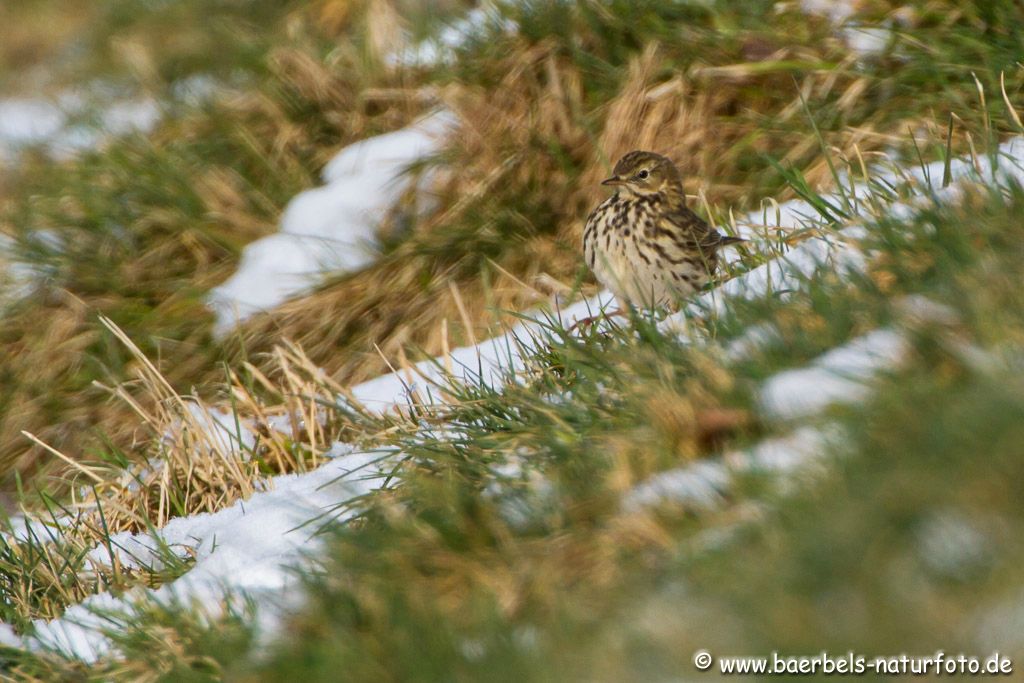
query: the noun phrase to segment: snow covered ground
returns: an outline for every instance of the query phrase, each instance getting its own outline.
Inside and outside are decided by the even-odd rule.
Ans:
[[[57,158],[66,158],[86,149],[94,147],[106,136],[124,134],[137,131],[144,132],[153,128],[161,114],[158,104],[151,99],[113,100],[99,111],[97,125],[83,125],[76,122],[86,110],[89,99],[81,93],[69,91],[53,99],[30,97],[20,97],[0,100],[0,163],[9,163],[22,148],[41,145]]]
[[[142,599],[219,604],[226,594],[242,591],[258,599],[261,628],[273,630],[279,611],[297,596],[294,577],[286,570],[319,546],[312,534],[319,519],[345,517],[344,503],[381,485],[391,454],[356,452],[344,444],[335,444],[330,461],[313,473],[275,477],[267,490],[220,512],[172,520],[159,534],[165,545],[192,548],[196,563],[183,577],[154,591],[137,589],[120,598],[101,593],[68,610],[61,619],[35,622],[35,634],[24,641],[29,648],[52,646],[91,660],[108,650],[103,612],[126,608]],[[906,342],[898,329],[881,329],[854,340],[804,367],[779,373],[762,384],[761,402],[766,418],[795,426],[791,436],[771,438],[747,451],[660,474],[635,489],[623,502],[626,509],[674,501],[697,505],[713,505],[733,474],[751,468],[789,473],[814,461],[828,435],[828,425],[806,423],[834,403],[862,398],[865,382],[878,372],[899,363]],[[495,380],[520,367],[537,331],[536,324],[524,323],[495,338],[453,351],[450,358],[419,363],[415,372],[400,372],[382,376],[353,388],[355,398],[372,410],[384,411],[407,402],[410,392],[444,375],[439,367],[452,367],[456,376],[467,382]],[[856,241],[866,230],[858,223],[829,236],[806,240],[787,252],[695,300],[689,314],[712,315],[732,298],[764,296],[780,287],[799,289],[801,278],[821,269],[859,268],[864,260]],[[1003,144],[998,172],[984,159],[977,165],[961,159],[952,165],[954,180],[976,176],[1001,182],[1009,175],[1024,182],[1024,137]],[[394,137],[388,144],[348,148],[324,174],[329,183],[367,168],[366,155],[380,150],[396,158]],[[155,543],[146,533],[115,535],[116,551],[127,564],[148,556]],[[811,220],[812,208],[799,200],[780,206],[781,228],[795,228]],[[567,325],[610,302],[608,293],[560,311]],[[889,172],[889,179],[923,183],[926,177],[941,178],[941,163],[928,167]],[[767,232],[759,212],[739,222],[742,232],[754,240]],[[926,301],[908,302],[908,315],[935,314]],[[954,202],[962,190],[955,184],[932,195]],[[771,339],[771,330],[752,330],[746,345]],[[893,205],[890,210],[899,216],[915,211],[912,202]],[[97,562],[110,561],[106,548],[96,548],[90,557]],[[420,134],[407,132],[411,141],[426,144]],[[731,346],[731,353],[743,353],[744,343]],[[10,632],[0,633],[9,642]]]
[[[372,263],[377,257],[376,229],[389,210],[412,183],[403,173],[409,166],[439,150],[442,138],[454,123],[453,115],[445,111],[437,111],[401,130],[360,141],[343,149],[327,164],[322,173],[325,185],[301,193],[292,200],[284,211],[279,232],[246,245],[235,274],[211,292],[208,302],[217,315],[215,333],[223,335],[239,322],[257,312],[267,310],[316,286],[323,275],[354,271]],[[424,193],[430,178],[419,178],[418,192]]]
[[[503,16],[494,3],[484,2],[445,26],[435,36],[406,46],[388,55],[385,60],[393,66],[430,66],[452,62],[459,47],[495,28],[510,33],[519,29],[514,22]]]
[[[311,474],[276,476],[273,491],[262,492],[219,512],[174,519],[159,532],[163,542],[176,549],[191,548],[196,561],[194,567],[181,578],[154,591],[140,591],[118,599],[107,593],[92,597],[83,604],[71,607],[60,620],[35,623],[37,641],[90,660],[107,650],[102,630],[110,625],[101,614],[121,608],[148,593],[149,598],[165,602],[178,598],[218,606],[228,593],[256,595],[268,615],[295,602],[286,597],[296,589],[294,577],[284,570],[307,553],[315,552],[322,542],[317,536],[319,518],[346,519],[345,510],[331,510],[343,502],[366,493],[381,485],[384,475],[376,464],[381,454],[353,453],[338,445],[329,462]],[[154,540],[144,535],[121,533],[111,538],[115,552],[127,567],[154,563]],[[106,547],[97,547],[90,556],[93,561],[110,563]]]
[[[899,27],[908,25],[914,18],[914,9],[908,6],[901,7],[892,12],[886,25],[868,25],[852,20],[857,12],[859,3],[854,0],[802,0],[800,6],[804,13],[826,17],[834,27],[836,33],[861,60],[870,59],[882,55],[894,45]]]

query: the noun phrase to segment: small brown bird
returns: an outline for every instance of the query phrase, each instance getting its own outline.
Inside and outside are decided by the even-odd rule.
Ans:
[[[615,194],[598,206],[589,217],[584,230],[583,243],[586,261],[601,284],[611,290],[623,305],[646,307],[675,303],[703,287],[711,278],[718,265],[718,249],[744,240],[722,235],[687,207],[679,171],[669,158],[648,151],[633,151],[620,158],[614,169],[614,175],[601,184],[617,188]]]

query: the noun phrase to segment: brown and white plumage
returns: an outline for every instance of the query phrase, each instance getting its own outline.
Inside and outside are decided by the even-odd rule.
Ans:
[[[623,303],[642,307],[672,304],[700,289],[710,280],[718,265],[718,250],[722,247],[742,240],[720,234],[686,206],[680,174],[670,159],[652,152],[634,151],[626,155],[616,164],[613,176],[601,184],[617,187],[616,193],[598,206],[588,218],[584,231],[583,244],[586,261],[599,281]]]

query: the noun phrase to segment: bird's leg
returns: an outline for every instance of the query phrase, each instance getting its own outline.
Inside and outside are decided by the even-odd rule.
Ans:
[[[605,312],[576,321],[567,331],[570,333],[574,332],[577,328],[586,327],[590,327],[603,318],[606,319],[617,316],[627,317],[627,313],[622,309],[620,308],[610,312]]]

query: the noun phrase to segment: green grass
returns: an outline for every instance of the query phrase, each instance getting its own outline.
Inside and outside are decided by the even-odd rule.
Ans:
[[[739,479],[722,510],[712,513],[670,506],[643,514],[626,513],[618,505],[627,486],[648,473],[685,463],[688,454],[666,449],[657,411],[622,400],[623,385],[634,394],[670,389],[677,395],[657,405],[683,407],[687,398],[708,401],[706,384],[729,373],[692,363],[694,352],[650,333],[601,340],[541,357],[548,383],[466,396],[448,426],[455,436],[405,444],[409,457],[398,492],[372,501],[360,524],[338,528],[328,569],[308,576],[310,599],[264,674],[272,681],[300,676],[323,681],[343,669],[359,680],[614,680],[671,677],[692,671],[689,659],[698,647],[722,654],[861,652],[871,655],[963,650],[983,657],[1006,643],[981,639],[972,630],[1020,593],[1021,510],[1019,432],[1024,387],[1016,379],[1014,338],[1024,324],[1023,300],[1007,280],[1020,266],[1018,214],[1024,195],[1018,187],[1007,197],[982,188],[961,208],[933,208],[911,223],[882,222],[871,241],[900,273],[892,290],[871,289],[869,281],[811,283],[809,289],[836,302],[834,325],[848,333],[822,335],[827,347],[854,333],[843,320],[854,306],[877,325],[899,317],[892,295],[916,291],[952,308],[964,322],[952,329],[936,324],[908,328],[915,349],[902,369],[875,382],[872,400],[832,412],[842,434],[823,459],[824,470],[795,487],[775,488],[770,471]],[[548,484],[524,503],[529,522],[510,521],[503,495],[514,497],[538,473]],[[524,471],[521,482],[496,474],[493,467],[515,453]],[[804,296],[775,305],[776,316],[806,316]],[[981,364],[962,344],[979,344],[992,358]],[[588,388],[590,376],[603,380],[599,394]],[[762,511],[752,518],[739,513],[752,504]],[[801,362],[805,352],[798,346],[789,362]]]
[[[211,76],[225,92],[210,105],[167,101],[170,120],[149,136],[130,136],[64,165],[31,155],[4,184],[3,230],[21,237],[22,257],[54,274],[42,291],[4,314],[1,375],[13,389],[0,400],[0,460],[28,474],[39,470],[42,455],[19,435],[25,429],[78,458],[103,448],[97,430],[123,449],[130,445],[131,417],[111,407],[91,383],[124,381],[127,359],[97,325],[97,313],[110,317],[169,371],[172,384],[205,388],[220,377],[219,361],[259,360],[285,338],[301,339],[312,358],[341,381],[369,377],[384,368],[372,345],[392,352],[406,342],[437,352],[441,318],[456,317],[447,282],[455,280],[468,298],[473,323],[488,319],[487,307],[523,308],[533,293],[494,281],[494,266],[524,281],[543,272],[570,281],[577,271],[576,230],[597,197],[596,182],[622,145],[647,144],[680,158],[691,191],[705,191],[714,207],[728,201],[737,211],[781,190],[791,168],[815,184],[828,178],[820,142],[809,136],[798,87],[824,142],[851,154],[853,142],[866,152],[906,139],[905,128],[958,114],[952,151],[964,152],[969,134],[979,147],[1013,126],[989,124],[1005,120],[998,76],[1005,70],[1009,98],[1019,95],[1022,74],[1014,65],[1021,22],[1017,5],[1005,2],[955,12],[942,2],[922,5],[913,24],[900,30],[893,53],[855,65],[826,22],[764,2],[741,8],[730,5],[536,2],[503,6],[502,12],[523,27],[519,33],[491,32],[464,47],[452,65],[398,72],[384,69],[367,32],[370,13],[358,3],[339,26],[322,20],[321,6],[250,1],[239,4],[194,0],[172,4],[108,3],[90,13],[80,32],[80,57],[61,63],[59,72],[71,80],[104,77],[161,98],[191,74]],[[388,254],[376,268],[331,282],[318,294],[253,323],[225,347],[212,339],[203,297],[233,266],[244,243],[273,230],[285,201],[316,182],[315,174],[334,150],[349,140],[398,127],[426,105],[416,92],[420,86],[442,87],[440,99],[460,113],[475,136],[461,136],[442,157],[455,174],[441,190],[441,212],[391,234]],[[689,115],[689,130],[651,130],[631,142],[632,124],[606,120],[614,101],[624,106],[674,78],[681,88],[658,101],[668,122]],[[53,231],[63,240],[62,250],[29,238],[38,231]],[[865,20],[882,19],[889,5],[878,2],[865,9]],[[49,371],[33,379],[20,369],[44,365]],[[397,99],[377,99],[368,92],[403,94]],[[973,76],[986,88],[982,108]],[[342,309],[325,323],[324,310]]]
[[[334,50],[328,63],[328,42],[315,27],[296,18],[290,40],[281,34],[280,20],[267,28],[261,58],[245,67],[247,86],[241,92],[232,84],[210,102],[167,104],[165,121],[151,134],[124,136],[64,164],[30,153],[5,180],[0,227],[18,241],[17,256],[47,274],[34,293],[2,310],[0,372],[7,388],[0,402],[0,460],[6,479],[15,467],[26,475],[39,471],[42,454],[20,435],[24,429],[79,459],[106,447],[96,433],[129,450],[133,419],[123,405],[113,404],[92,383],[116,384],[129,378],[129,356],[98,323],[103,314],[125,329],[149,356],[163,363],[175,385],[204,384],[222,375],[218,362],[229,355],[211,336],[212,315],[203,302],[208,291],[230,274],[245,243],[275,230],[281,210],[291,197],[317,183],[316,172],[338,145],[404,123],[414,109],[401,103],[353,109],[344,120],[327,113],[347,105],[368,74],[337,66],[361,59],[353,50]],[[107,16],[102,25],[113,32],[153,30],[163,21],[184,22],[205,5],[198,2],[176,7],[187,15],[164,17],[159,9],[147,13],[138,5],[129,16]],[[213,26],[239,31],[264,14],[242,14],[232,29],[227,16],[217,16]],[[224,65],[236,76],[242,64]],[[108,11],[129,5],[112,3]]]
[[[56,652],[1,654],[4,672],[24,679],[333,680],[341,670],[352,680],[655,680],[689,674],[694,649],[726,654],[860,649],[868,654],[961,649],[985,656],[995,645],[972,635],[1020,590],[1020,385],[1015,381],[1024,311],[1019,293],[1021,192],[978,189],[959,207],[927,207],[912,221],[872,220],[867,271],[846,279],[822,271],[789,295],[732,303],[723,315],[691,320],[703,342],[689,345],[642,318],[578,338],[549,328],[523,375],[492,386],[435,386],[453,399],[442,409],[410,405],[404,416],[337,415],[328,434],[404,452],[400,486],[357,501],[358,520],[334,529],[322,570],[303,574],[308,600],[269,651],[255,641],[248,607],[213,616],[194,606],[149,604],[109,619],[117,656],[90,667]],[[822,205],[818,188],[837,167],[859,169],[879,152],[914,163],[989,149],[1017,127],[1001,96],[1018,103],[1024,75],[1017,63],[1024,13],[1017,2],[918,2],[909,25],[899,25],[891,52],[855,63],[826,22],[764,4],[530,2],[502,9],[523,27],[518,35],[491,33],[463,47],[453,65],[389,72],[374,52],[362,3],[337,28],[308,4],[190,2],[108,3],[91,13],[81,40],[87,58],[61,73],[124,81],[159,97],[189,74],[223,77],[226,91],[208,103],[168,102],[171,115],[153,134],[127,136],[64,164],[32,151],[4,183],[0,227],[18,237],[23,260],[44,267],[51,277],[30,298],[0,312],[1,458],[31,475],[43,462],[19,433],[29,430],[73,456],[128,463],[152,452],[137,440],[138,418],[92,384],[123,382],[138,362],[98,320],[111,317],[181,392],[224,395],[224,361],[257,400],[289,401],[295,392],[261,387],[242,358],[267,371],[274,343],[297,337],[336,380],[366,377],[405,347],[437,354],[440,322],[459,319],[448,283],[463,291],[478,336],[497,308],[521,308],[532,300],[502,272],[524,281],[542,272],[571,283],[579,268],[574,230],[597,196],[595,183],[620,146],[641,144],[674,154],[718,218],[756,206],[762,196],[804,195],[832,221],[851,207]],[[440,211],[391,230],[383,261],[253,322],[228,344],[213,341],[202,297],[231,271],[244,244],[274,229],[286,200],[315,181],[321,164],[345,142],[399,127],[425,108],[432,97],[457,110],[467,127],[433,163],[452,171],[439,188]],[[652,475],[788,433],[757,410],[760,382],[885,325],[905,330],[914,349],[901,369],[880,378],[865,405],[832,407],[821,419],[840,431],[820,467],[795,479],[757,471],[734,478],[717,509],[668,504],[635,512],[622,508],[623,496]],[[4,618],[22,627],[89,594],[174,578],[185,565],[149,577],[92,575],[83,569],[84,548],[58,536],[0,549]],[[954,309],[956,323],[912,322],[896,301],[915,292]],[[755,325],[770,326],[775,338],[732,360],[721,349]],[[859,20],[884,22],[898,3],[869,2]],[[874,186],[877,207],[910,195],[911,188]],[[662,122],[649,129],[613,119],[617,111]],[[934,546],[949,527],[970,551]],[[31,238],[34,231],[56,232],[64,246]],[[452,324],[452,344],[466,342],[471,331]],[[71,570],[71,583],[39,581]],[[724,429],[707,426],[722,413],[731,417]]]
[[[93,667],[64,656],[58,651],[35,653],[0,647],[0,671],[6,680],[27,681],[103,681],[116,680],[193,681],[197,682],[223,680],[226,667],[255,645],[253,626],[254,605],[243,598],[228,596],[218,606],[185,604],[173,599],[163,602],[152,601],[127,613],[114,612],[102,614],[106,632],[119,651],[132,653],[125,660],[107,661]],[[146,629],[137,628],[144,622]]]
[[[109,592],[119,595],[128,588],[140,585],[155,588],[186,573],[193,564],[189,556],[182,557],[156,537],[153,552],[141,557],[134,556],[113,539],[104,514],[93,517],[63,506],[45,495],[40,495],[49,515],[24,528],[8,519],[3,520],[0,541],[0,619],[21,631],[30,631],[32,619],[53,619],[62,615],[66,607],[96,593]],[[120,557],[118,561],[109,565],[89,559],[89,555],[97,546],[97,539],[109,557]]]
[[[720,655],[811,654],[852,650],[873,655],[962,651],[984,657],[994,649],[1020,656],[998,616],[1021,586],[1019,427],[1024,387],[1015,378],[1024,301],[1009,283],[1022,266],[1018,220],[1024,190],[977,187],[959,207],[926,206],[914,221],[875,221],[864,245],[875,255],[863,277],[842,282],[826,274],[807,281],[796,296],[730,311],[736,326],[775,319],[784,342],[731,365],[708,348],[691,346],[639,319],[611,333],[578,339],[552,330],[519,379],[495,386],[435,386],[453,395],[448,409],[411,408],[414,418],[380,425],[387,444],[403,449],[400,487],[360,500],[358,521],[332,528],[327,563],[304,576],[309,601],[288,623],[289,636],[255,661],[231,634],[210,678],[329,680],[343,669],[352,680],[611,680],[664,678],[691,672],[690,656],[700,647]],[[789,367],[807,361],[815,338],[823,351],[882,324],[902,328],[914,347],[901,367],[874,380],[868,402],[829,410],[830,444],[816,467],[783,474],[754,470],[735,476],[715,509],[668,503],[639,511],[621,507],[624,495],[647,477],[723,450],[741,449],[766,436],[783,436],[792,427],[759,420],[708,443],[698,443],[693,411],[718,406],[752,410],[758,367]],[[908,319],[899,296],[918,293],[952,310],[959,321]],[[219,634],[206,633],[201,645],[182,636],[188,657],[218,650]],[[147,618],[129,624],[117,642],[134,642],[161,621]],[[125,661],[142,666],[144,658],[128,647]]]

